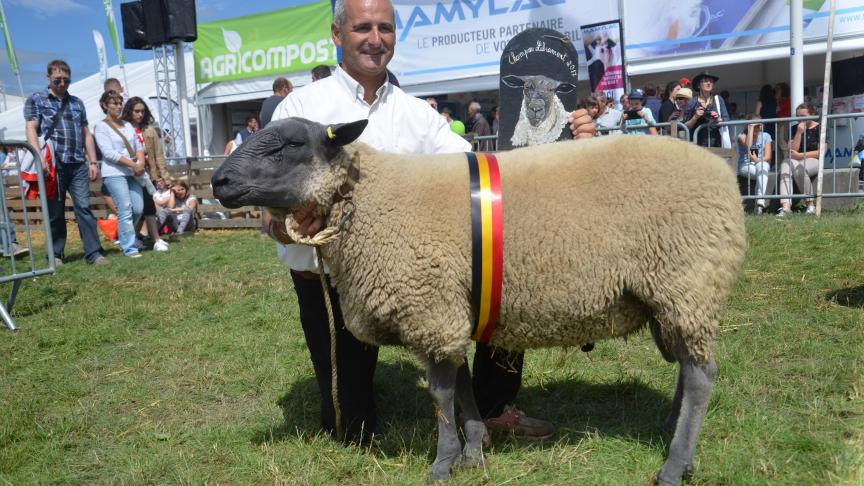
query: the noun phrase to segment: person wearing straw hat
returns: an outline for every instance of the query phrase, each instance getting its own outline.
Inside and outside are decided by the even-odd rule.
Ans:
[[[707,128],[700,129],[697,135],[696,143],[701,146],[709,147],[721,147],[721,133],[716,124],[729,119],[729,115],[722,97],[713,94],[719,77],[711,74],[707,71],[703,71],[695,76],[691,82],[696,95],[688,103],[684,111],[684,119],[691,133],[695,133],[697,128],[702,125],[708,124]]]

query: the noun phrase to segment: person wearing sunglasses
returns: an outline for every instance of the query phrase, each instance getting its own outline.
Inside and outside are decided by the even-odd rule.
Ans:
[[[55,167],[58,186],[58,197],[47,202],[55,255],[58,266],[63,263],[67,232],[65,216],[65,201],[67,190],[72,197],[75,217],[84,249],[84,259],[91,264],[106,264],[110,262],[103,254],[97,230],[96,219],[91,211],[89,182],[99,177],[94,140],[89,129],[85,106],[80,99],[68,93],[71,80],[71,69],[64,60],[53,60],[47,66],[48,87],[31,95],[25,102],[24,111],[27,141],[34,147],[40,147],[39,136],[49,138],[54,145],[52,163]],[[43,160],[43,170],[49,171],[51,167],[48,162]]]

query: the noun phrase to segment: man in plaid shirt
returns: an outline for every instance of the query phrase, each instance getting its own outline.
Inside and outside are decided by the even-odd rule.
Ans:
[[[71,69],[65,61],[53,60],[47,67],[48,88],[33,94],[26,100],[24,108],[27,141],[34,147],[39,147],[38,136],[45,136],[59,112],[61,117],[51,137],[54,144],[53,162],[56,167],[59,193],[57,199],[47,201],[55,256],[58,265],[62,265],[67,233],[65,217],[65,199],[67,190],[72,197],[75,216],[84,249],[86,262],[93,264],[106,264],[111,262],[103,255],[97,229],[96,220],[90,208],[90,196],[89,181],[98,179],[99,173],[94,140],[89,130],[85,107],[80,99],[68,93],[71,77]],[[43,171],[49,171],[48,165],[43,159]],[[64,100],[68,105],[63,108]]]

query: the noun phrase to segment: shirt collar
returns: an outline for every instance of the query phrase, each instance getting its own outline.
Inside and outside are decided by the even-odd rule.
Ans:
[[[342,87],[348,91],[355,99],[365,103],[364,94],[365,94],[363,86],[343,70],[341,65],[336,67],[335,71],[333,75]],[[382,85],[376,92],[376,97],[372,105],[379,102],[385,98],[392,90],[388,75]]]
[[[45,94],[46,98],[55,100],[60,101],[61,101],[65,98],[60,98],[54,95],[52,91],[51,90],[46,88],[45,90]],[[67,97],[71,96],[67,91],[66,95]],[[70,100],[71,102],[71,97]]]

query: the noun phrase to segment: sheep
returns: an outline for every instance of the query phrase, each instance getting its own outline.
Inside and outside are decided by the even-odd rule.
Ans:
[[[542,75],[520,76],[510,75],[502,78],[502,83],[509,87],[523,89],[524,97],[521,105],[519,117],[510,141],[514,147],[535,145],[553,142],[559,139],[567,123],[569,114],[556,94],[571,92],[576,87],[570,83],[560,82]]]
[[[661,484],[676,484],[691,470],[694,451],[717,370],[711,350],[718,321],[747,247],[736,177],[723,160],[694,145],[661,137],[642,138],[634,151],[631,138],[623,135],[523,148],[497,154],[501,175],[504,253],[503,286],[498,326],[489,344],[508,350],[553,346],[575,346],[628,335],[648,327],[663,358],[679,364],[678,383],[665,427],[674,431],[667,459],[655,478]],[[471,224],[468,169],[465,154],[401,155],[379,152],[355,140],[366,126],[366,120],[327,127],[298,117],[272,123],[229,157],[212,177],[214,195],[227,208],[258,204],[290,222],[292,211],[312,205],[335,227],[346,211],[345,190],[356,209],[337,239],[322,249],[339,295],[347,328],[359,339],[377,345],[404,345],[425,361],[430,393],[438,409],[438,446],[430,477],[445,480],[454,465],[483,465],[482,441],[486,431],[473,399],[466,356],[472,343],[471,272]],[[454,396],[463,410],[466,442],[462,451],[454,415]]]

